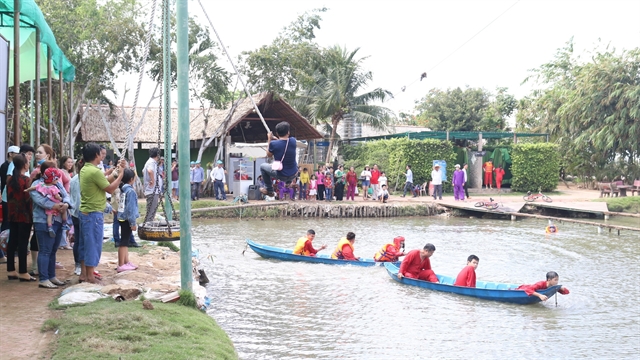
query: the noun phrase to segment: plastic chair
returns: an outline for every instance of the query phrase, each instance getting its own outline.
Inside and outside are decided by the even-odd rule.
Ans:
[[[421,197],[424,193],[424,196],[427,196],[428,194],[428,189],[427,191],[428,183],[429,182],[424,182],[421,187],[420,191],[420,195]]]

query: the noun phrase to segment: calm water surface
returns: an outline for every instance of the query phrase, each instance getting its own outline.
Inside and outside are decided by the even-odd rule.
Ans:
[[[208,291],[213,300],[209,313],[231,337],[241,359],[390,359],[461,358],[472,359],[507,358],[594,358],[611,359],[636,358],[640,353],[640,261],[639,233],[597,234],[595,228],[563,223],[558,234],[544,235],[545,221],[527,220],[517,222],[459,218],[431,217],[419,218],[321,220],[215,220],[194,222],[193,248],[199,250],[211,281]],[[287,262],[263,259],[249,249],[242,256],[246,237],[273,246],[293,248],[296,240],[311,227],[316,231],[315,245],[329,244],[327,252],[332,251],[340,237],[351,231],[356,232],[355,254],[362,257],[372,257],[384,242],[398,235],[406,236],[407,249],[421,248],[428,241],[438,247],[431,261],[436,273],[455,276],[466,263],[467,255],[479,255],[478,279],[514,283],[532,283],[542,280],[548,270],[560,273],[560,283],[572,290],[569,296],[558,295],[557,306],[553,298],[543,304],[523,306],[480,300],[407,286],[392,281],[384,269]],[[213,254],[214,262],[203,258]]]

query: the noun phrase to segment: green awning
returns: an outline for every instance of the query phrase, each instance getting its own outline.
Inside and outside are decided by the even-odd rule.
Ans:
[[[492,139],[513,138],[515,136],[519,138],[526,137],[546,137],[548,134],[532,133],[493,132],[479,132],[457,131],[449,131],[448,136],[449,140],[461,139],[472,140],[478,140],[481,133],[483,139]],[[368,141],[389,139],[398,138],[406,138],[418,140],[427,139],[438,139],[447,140],[447,131],[424,131],[422,132],[409,132],[385,135],[347,139],[342,139],[345,141]]]
[[[36,79],[35,63],[36,27],[40,30],[41,51],[40,68],[41,79],[45,79],[47,74],[47,49],[51,49],[53,70],[57,79],[60,71],[65,82],[75,81],[75,69],[58,46],[54,36],[41,11],[33,0],[20,0],[20,81],[23,82]],[[13,43],[13,29],[14,21],[13,17],[14,5],[14,0],[0,0],[0,34],[6,39]],[[10,47],[9,86],[13,86],[13,46]]]

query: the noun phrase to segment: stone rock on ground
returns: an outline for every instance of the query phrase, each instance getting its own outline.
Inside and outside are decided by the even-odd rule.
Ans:
[[[118,294],[122,296],[126,300],[131,300],[135,299],[142,293],[142,289],[136,286],[130,285],[123,285],[114,284],[110,285],[107,285],[102,288],[100,292],[111,295]]]

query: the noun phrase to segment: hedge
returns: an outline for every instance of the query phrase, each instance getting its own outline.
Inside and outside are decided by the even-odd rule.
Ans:
[[[381,171],[385,172],[388,179],[389,188],[393,190],[397,186],[398,191],[402,189],[406,179],[404,175],[407,163],[412,166],[414,184],[421,184],[431,180],[431,174],[433,160],[444,160],[447,164],[447,176],[448,182],[442,184],[445,191],[452,191],[451,180],[454,169],[456,155],[452,143],[440,140],[431,139],[419,140],[411,140],[404,138],[366,142],[356,145],[343,144],[340,148],[340,153],[343,157],[345,162],[345,170],[353,165],[358,176],[365,166],[377,164]]]
[[[539,190],[544,192],[554,190],[558,183],[560,164],[560,157],[558,145],[547,143],[524,143],[514,145],[511,152],[512,164],[511,170],[513,175],[512,182],[512,189],[515,191],[527,191],[536,192]]]

